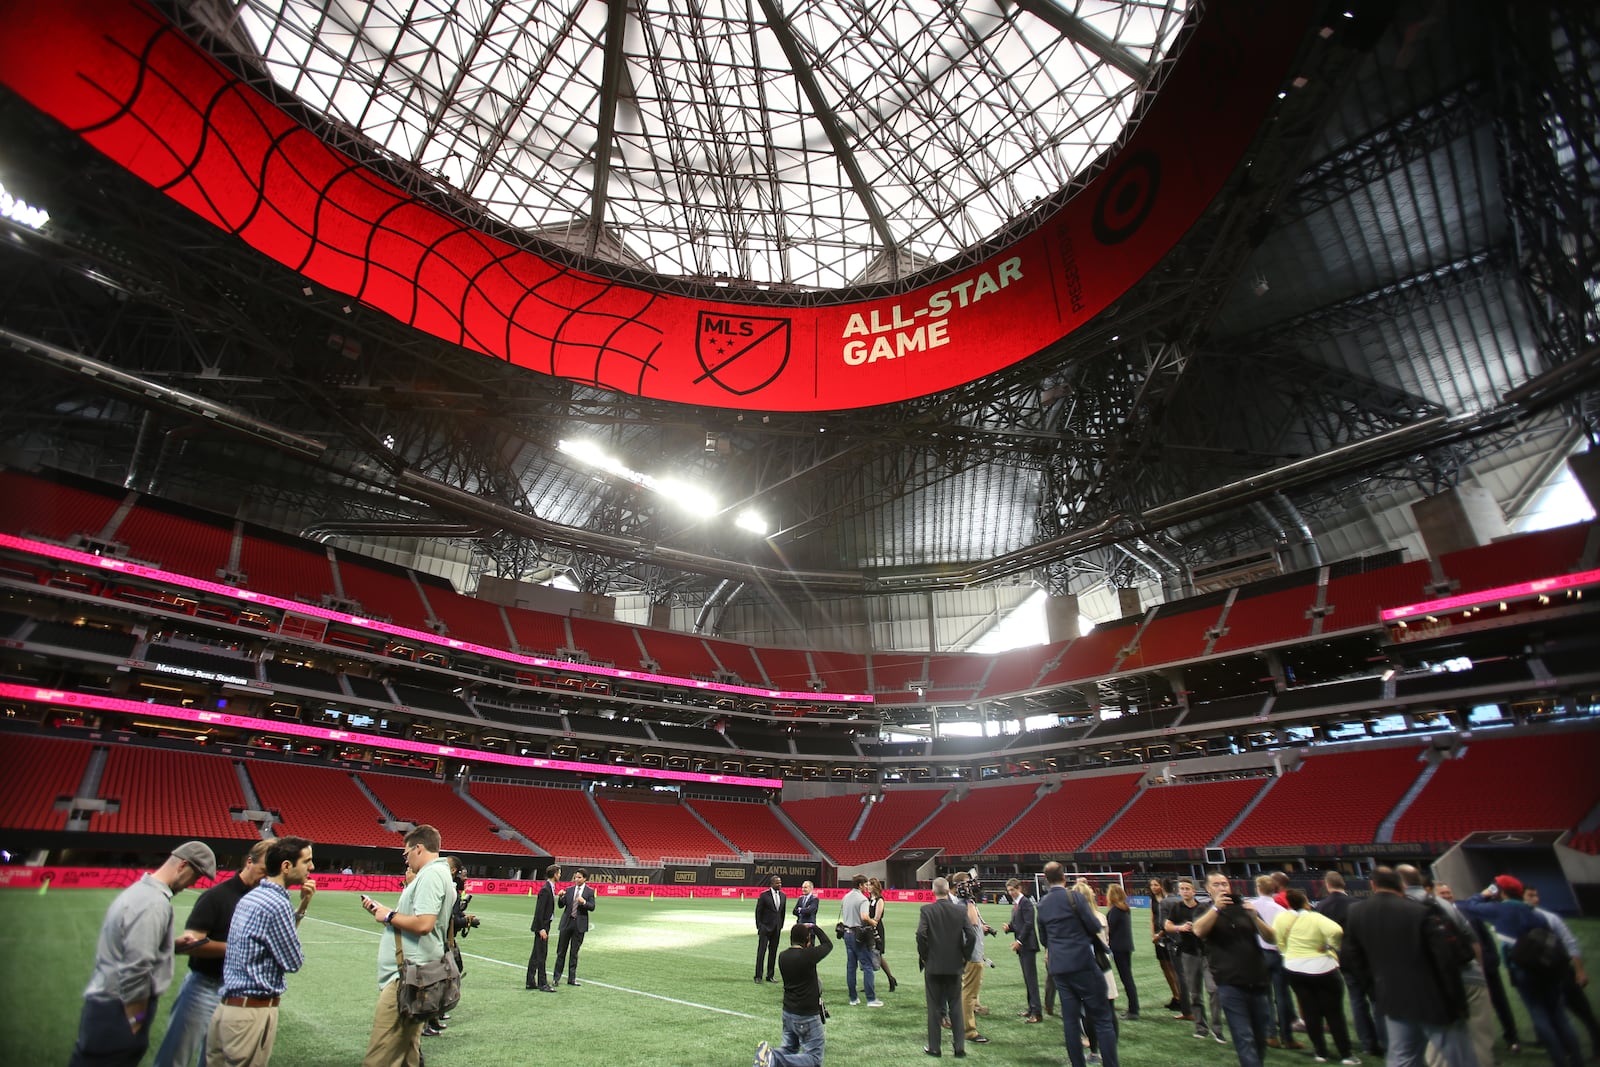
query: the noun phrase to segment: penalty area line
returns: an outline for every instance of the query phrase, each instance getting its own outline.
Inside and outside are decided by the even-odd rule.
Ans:
[[[738,1011],[602,982],[586,978],[581,981],[584,986],[589,985],[710,1012],[754,1020],[760,1020],[758,1016]],[[512,962],[471,953],[463,952],[464,957],[490,964],[521,970],[525,970],[525,964]],[[315,916],[306,917],[321,923],[375,936],[382,936],[380,932],[367,930],[334,920],[322,919]]]

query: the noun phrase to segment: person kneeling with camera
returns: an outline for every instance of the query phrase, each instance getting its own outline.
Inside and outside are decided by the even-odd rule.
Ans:
[[[824,1025],[829,1015],[822,1001],[817,966],[832,950],[833,945],[822,929],[813,924],[796,924],[790,931],[791,946],[778,955],[777,966],[782,975],[784,990],[782,1015],[783,1033],[781,1044],[776,1048],[763,1041],[757,1045],[753,1067],[822,1067],[825,1041]]]

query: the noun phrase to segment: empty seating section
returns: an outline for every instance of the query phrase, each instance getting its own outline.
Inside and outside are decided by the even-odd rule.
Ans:
[[[244,588],[283,598],[315,604],[333,594],[335,587],[331,568],[325,551],[283,544],[271,539],[247,534],[242,541],[238,568],[245,577]]]
[[[1378,625],[1380,609],[1419,602],[1427,598],[1426,588],[1431,579],[1431,568],[1427,561],[1413,561],[1362,573],[1329,578],[1324,603],[1329,610],[1323,621],[1323,633]]]
[[[523,652],[542,655],[554,655],[560,650],[570,648],[571,642],[567,630],[567,617],[559,615],[517,608],[506,608],[506,614],[518,647]]]
[[[497,649],[509,649],[512,641],[499,605],[471,597],[429,588],[426,595],[436,617],[445,624],[448,637]]]
[[[94,748],[90,743],[8,734],[2,742],[6,755],[6,773],[0,776],[0,827],[13,830],[60,830],[65,827],[69,812],[55,809],[57,797],[74,797]]]
[[[569,619],[575,647],[587,653],[591,661],[613,665],[619,669],[638,670],[642,665],[643,652],[632,626],[612,622],[602,622],[574,616]]]
[[[707,638],[704,643],[720,664],[723,670],[738,676],[747,684],[761,686],[769,684],[750,647],[742,644]]]
[[[259,839],[257,824],[232,820],[230,810],[245,808],[245,800],[231,758],[125,745],[111,746],[98,795],[104,799],[120,801],[120,811],[92,813],[88,828],[96,832],[159,835],[177,837]]]
[[[279,835],[301,836],[320,844],[390,847],[401,847],[401,835],[383,827],[381,813],[345,770],[253,759],[245,765],[262,808],[279,813],[274,828]]]
[[[64,543],[75,535],[98,536],[119,506],[119,498],[55,483],[16,471],[4,470],[0,472],[0,496],[7,504],[0,512],[0,527],[9,532],[35,535]]]
[[[1066,648],[1059,663],[1046,674],[1040,684],[1050,685],[1102,676],[1110,673],[1123,648],[1131,643],[1137,632],[1138,617],[1098,627],[1089,634],[1079,638]]]
[[[1600,801],[1600,730],[1591,729],[1512,738],[1480,738],[1469,741],[1458,758],[1443,761],[1436,772],[1396,824],[1393,840],[1410,842],[1447,842],[1475,831],[1514,830],[1566,830],[1576,827]]]
[[[883,653],[871,655],[871,671],[874,691],[882,693],[900,693],[908,691],[908,686],[914,682],[925,682],[929,680],[928,656]]]
[[[810,841],[832,858],[836,865],[850,865],[884,857],[866,857],[864,848],[859,850],[847,838],[865,810],[863,797],[858,794],[788,800],[783,805],[784,812],[807,837]]]
[[[557,858],[622,863],[623,859],[598,817],[587,794],[578,790],[503,783],[473,782],[468,790],[475,799],[529,839]]]
[[[368,561],[344,550],[336,550],[339,575],[345,597],[360,604],[364,614],[391,621],[396,625],[418,630],[427,630],[429,619],[425,606],[409,573],[385,570],[375,561]]]
[[[395,819],[406,822],[433,825],[439,830],[447,851],[480,853],[526,855],[528,850],[518,841],[501,839],[491,832],[491,820],[455,794],[448,784],[424,779],[363,772],[361,779]]]
[[[1253,596],[1240,594],[1224,618],[1224,631],[1212,646],[1212,655],[1305,638],[1310,632],[1312,622],[1309,612],[1316,602],[1317,585],[1307,584]]]
[[[1060,853],[1081,850],[1085,842],[1099,831],[1128,801],[1138,786],[1143,774],[1135,772],[1063,781],[1059,789],[1043,797],[1012,827],[990,846],[990,852],[997,854],[1033,853]]]
[[[1480,591],[1569,573],[1577,569],[1592,523],[1581,523],[1504,539],[1487,545],[1445,554],[1439,558],[1440,568],[1446,577],[1460,582],[1458,592]]]
[[[678,677],[711,678],[718,670],[717,662],[701,640],[696,636],[640,627],[636,631],[649,656],[660,665],[660,673]]]
[[[994,656],[979,654],[944,654],[929,656],[929,691],[943,695],[953,692],[973,693],[983,682],[993,665]]]
[[[1064,649],[1064,642],[1009,651],[998,656],[986,678],[980,696],[987,697],[1026,691],[1037,687],[1040,674]]]
[[[851,849],[858,858],[852,862],[866,862],[886,858],[911,831],[932,814],[946,794],[946,789],[924,789],[899,790],[883,793],[883,799],[871,805],[867,820]],[[842,865],[846,861],[836,856]]]
[[[870,689],[866,657],[859,654],[834,651],[814,651],[811,656],[817,675],[822,680],[824,692],[866,694]]]
[[[1025,782],[1009,785],[971,790],[962,800],[945,803],[929,822],[906,841],[906,847],[938,847],[948,856],[976,855],[1032,802],[1038,790],[1038,782]]]
[[[1140,632],[1137,647],[1119,664],[1120,671],[1141,670],[1149,666],[1172,663],[1198,658],[1204,654],[1207,642],[1207,631],[1215,626],[1222,610],[1219,602],[1209,606],[1185,611],[1168,616],[1165,608]]]
[[[208,580],[216,580],[219,572],[227,568],[232,550],[232,526],[200,521],[155,507],[150,501],[142,501],[129,512],[115,532],[115,539],[128,545],[130,555],[138,559],[152,561],[163,569]]]
[[[697,819],[691,811],[680,805],[597,798],[599,808],[630,854],[640,863],[654,866],[669,858],[700,861],[703,857],[734,859],[736,855],[729,846]]]
[[[806,652],[802,650],[763,648],[753,650],[764,669],[765,674],[775,688],[787,691],[803,691],[809,688],[809,681],[814,675]]]
[[[1164,848],[1200,848],[1210,845],[1227,826],[1267,783],[1261,779],[1246,779],[1151,787],[1145,790],[1128,810],[1089,846],[1096,851],[1110,851]]]
[[[807,846],[795,837],[766,804],[695,799],[685,802],[725,838],[744,852],[764,854],[772,856],[797,858],[812,856]]]
[[[1223,841],[1223,846],[1237,848],[1305,844],[1362,844],[1376,841],[1379,825],[1393,810],[1424,768],[1417,745],[1382,748],[1365,747],[1334,753],[1309,755],[1296,770],[1282,776],[1238,827]]]

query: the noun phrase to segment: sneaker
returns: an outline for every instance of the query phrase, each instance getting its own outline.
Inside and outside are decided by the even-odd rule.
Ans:
[[[866,1002],[866,1006],[873,1008],[883,1007],[885,1003],[877,999],[873,999]]]
[[[847,1003],[851,1006],[858,1006],[860,1003],[859,999],[855,998],[851,998]]]
[[[1292,1026],[1292,1031],[1296,1033],[1303,1033],[1307,1032],[1307,1028],[1305,1022],[1300,1019],[1294,1019]]]
[[[1087,1052],[1085,1058],[1086,1064],[1101,1064],[1102,1062],[1101,1056],[1095,1052]]]
[[[1183,1021],[1193,1021],[1194,1017],[1191,1013],[1183,1013],[1179,1014],[1176,1014],[1172,1016],[1174,1020]]]
[[[1341,1067],[1360,1067],[1362,1061],[1353,1055],[1340,1060]]]
[[[756,1048],[753,1064],[753,1067],[770,1067],[772,1059],[772,1051],[769,1043],[765,1041],[761,1041]]]
[[[1220,1031],[1213,1031],[1212,1035],[1215,1041],[1219,1044],[1224,1044],[1228,1042],[1224,1034]]]
[[[1327,1063],[1328,1061],[1327,1057],[1319,1054],[1314,1054],[1312,1058],[1313,1062],[1318,1063]]]
[[[976,1034],[966,1038],[966,1043],[985,1044],[990,1043],[990,1039],[981,1034]]]
[[[1192,1033],[1192,1038],[1203,1040],[1210,1036],[1208,1032],[1204,1030],[1197,1030]]]
[[[443,1031],[430,1023],[426,1023],[421,1032],[423,1037],[433,1037],[442,1036]]]

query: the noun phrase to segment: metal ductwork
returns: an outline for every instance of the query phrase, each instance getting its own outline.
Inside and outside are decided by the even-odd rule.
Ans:
[[[139,402],[237,433],[356,481],[415,499],[463,519],[475,529],[509,532],[565,548],[773,588],[802,588],[814,593],[862,594],[963,588],[1024,572],[1093,549],[1111,547],[1177,524],[1206,518],[1344,472],[1365,468],[1504,427],[1531,410],[1553,402],[1549,391],[1532,387],[1547,378],[1568,383],[1594,366],[1595,350],[1506,396],[1507,402],[1484,413],[1429,418],[1149,509],[1141,514],[1115,514],[1099,522],[987,560],[907,572],[870,575],[858,572],[797,571],[718,558],[623,536],[609,535],[549,522],[407,469],[393,470],[376,463],[348,463],[332,460],[327,445],[192,393],[156,383],[97,360],[0,327],[0,339],[31,358],[87,378]]]
[[[353,538],[433,537],[472,539],[484,537],[486,532],[479,526],[463,524],[392,521],[351,521],[318,523],[304,528],[300,533],[301,537],[322,544],[335,537]]]
[[[724,579],[713,591],[703,604],[695,619],[692,632],[700,634],[717,603],[732,583],[730,579]]]
[[[1280,490],[1274,496],[1281,506],[1290,522],[1300,532],[1300,543],[1307,552],[1309,567],[1320,567],[1324,564],[1318,543],[1307,522],[1288,496]]]

